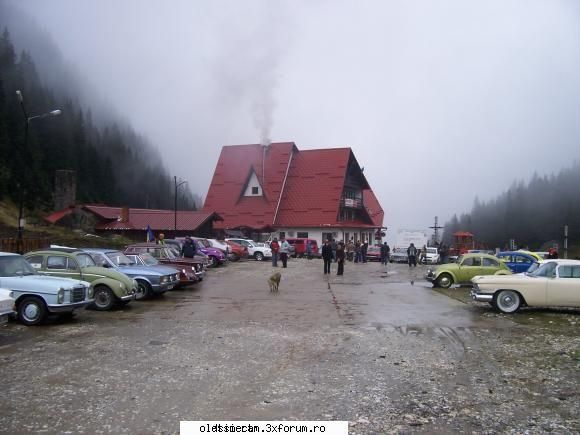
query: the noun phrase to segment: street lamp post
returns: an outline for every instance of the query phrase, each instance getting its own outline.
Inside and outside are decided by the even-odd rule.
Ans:
[[[176,178],[178,177],[174,176],[174,184],[175,188],[174,201],[174,230],[177,231],[177,198],[178,188],[183,185],[187,183],[187,181],[182,181],[178,183]]]
[[[23,151],[26,152],[28,145],[28,135],[29,125],[32,120],[37,119],[54,116],[58,116],[62,113],[60,109],[53,110],[39,115],[29,116],[26,110],[22,93],[20,90],[16,90],[16,94],[18,98],[21,107],[25,122],[24,125],[25,128],[24,133],[24,144]],[[24,197],[24,187],[23,185],[25,181],[24,177],[25,163],[21,169],[21,179],[19,187],[20,192],[19,205],[17,247],[18,253],[23,254],[22,244],[24,227],[23,211]]]

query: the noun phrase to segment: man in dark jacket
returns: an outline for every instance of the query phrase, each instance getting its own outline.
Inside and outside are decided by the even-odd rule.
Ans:
[[[333,259],[333,254],[331,245],[330,240],[326,240],[322,248],[322,256],[324,264],[324,274],[330,274],[330,269],[331,263]]]
[[[416,267],[417,263],[416,258],[417,260],[417,249],[414,245],[414,243],[410,243],[410,245],[407,250],[409,267],[414,266],[412,267]]]
[[[187,236],[181,250],[181,253],[182,257],[187,258],[194,258],[196,251],[196,247],[192,239],[188,236]]]

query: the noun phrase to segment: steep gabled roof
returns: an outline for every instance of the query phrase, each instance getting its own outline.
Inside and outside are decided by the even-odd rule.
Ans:
[[[282,187],[290,156],[297,151],[295,144],[291,142],[273,143],[266,147],[259,144],[231,146],[223,146],[203,208],[206,211],[221,210],[220,216],[225,220],[217,224],[215,228],[260,227],[266,227],[272,225],[272,219]],[[264,196],[254,197],[242,196],[252,171],[256,174],[264,192]]]

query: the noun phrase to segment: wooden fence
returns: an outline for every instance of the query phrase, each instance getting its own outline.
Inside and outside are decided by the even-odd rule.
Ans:
[[[47,248],[50,246],[50,240],[45,238],[41,239],[31,239],[25,238],[19,241],[18,239],[12,238],[6,238],[4,239],[0,239],[0,251],[3,252],[24,253],[35,250]]]

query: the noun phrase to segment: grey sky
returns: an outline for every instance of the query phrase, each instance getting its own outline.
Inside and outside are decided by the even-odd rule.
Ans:
[[[390,228],[428,228],[436,214],[442,223],[453,214],[470,210],[475,196],[485,200],[500,194],[515,179],[528,179],[534,171],[550,174],[580,156],[580,3],[574,0],[422,1],[238,1],[50,0],[23,0],[15,3],[32,15],[50,33],[65,56],[84,75],[95,94],[109,102],[160,149],[171,174],[188,180],[193,191],[205,196],[222,144],[258,143],[264,136],[276,141],[294,141],[300,149],[351,146],[386,213],[385,224]]]

